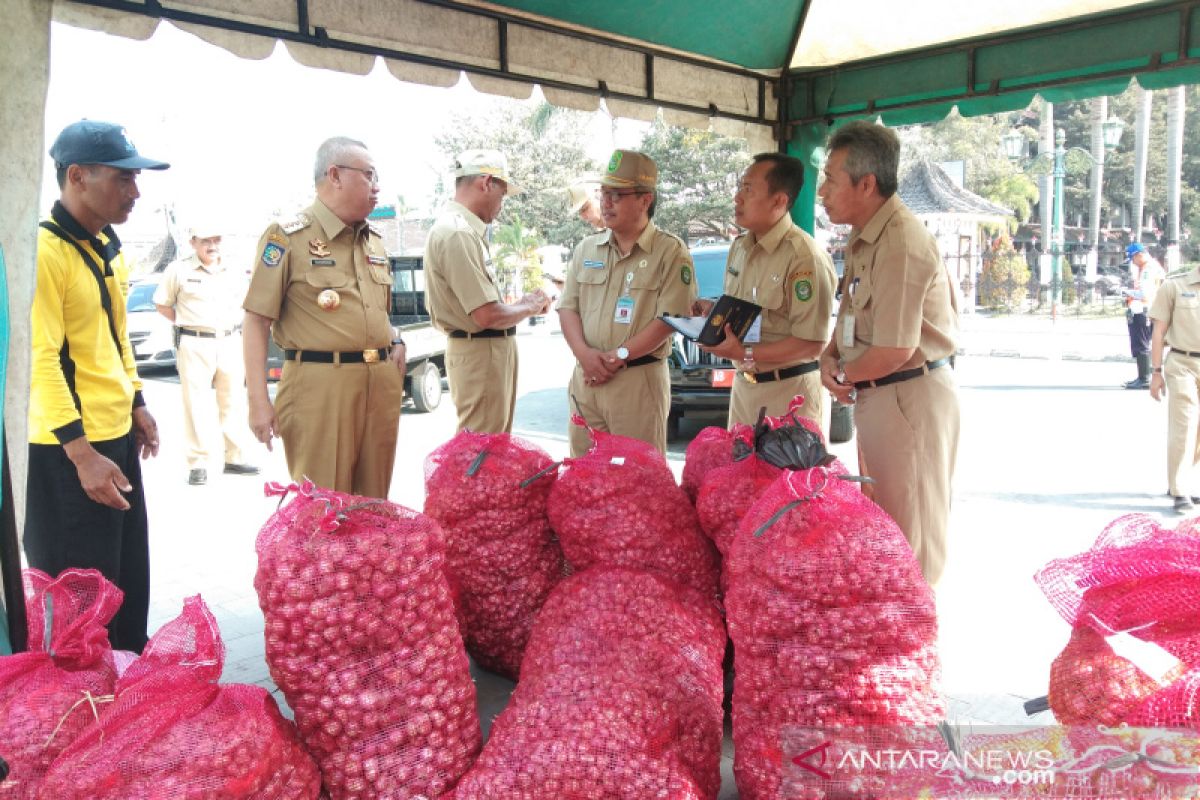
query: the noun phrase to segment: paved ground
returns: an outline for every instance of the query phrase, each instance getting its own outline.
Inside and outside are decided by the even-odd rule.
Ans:
[[[1131,511],[1166,514],[1164,467],[1165,406],[1152,403],[1147,393],[1123,391],[1118,385],[1132,376],[1123,317],[1096,319],[1012,317],[994,319],[967,317],[957,372],[962,389],[963,420],[949,562],[938,594],[945,687],[956,719],[998,723],[1022,721],[1021,700],[1045,693],[1049,663],[1065,643],[1068,631],[1034,586],[1030,576],[1048,560],[1085,550],[1109,520]],[[255,533],[276,505],[262,494],[263,479],[286,480],[281,450],[256,454],[265,471],[262,478],[223,476],[215,463],[208,487],[188,487],[180,437],[178,383],[172,374],[150,378],[145,394],[164,432],[164,451],[146,467],[154,562],[152,628],[178,613],[183,597],[201,592],[220,622],[228,652],[223,680],[256,683],[273,689],[263,657],[262,620],[252,585]],[[521,372],[516,431],[559,457],[566,455],[564,388],[571,364],[561,337],[547,328],[521,331]],[[405,409],[391,499],[419,509],[423,501],[423,458],[453,433],[454,417],[447,403],[427,416]],[[482,716],[488,721],[505,703],[511,684],[481,672],[478,677]],[[687,419],[670,456],[678,469],[686,442],[706,421]],[[833,449],[853,466],[851,443]],[[730,779],[721,797],[735,797]]]

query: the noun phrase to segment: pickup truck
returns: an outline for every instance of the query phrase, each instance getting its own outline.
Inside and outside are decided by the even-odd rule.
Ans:
[[[407,367],[405,381],[406,395],[412,398],[415,409],[421,412],[431,411],[439,405],[443,391],[442,380],[445,370],[446,335],[432,326],[425,302],[425,287],[422,256],[391,256],[389,260],[392,274],[392,286],[390,315],[391,323],[406,343]],[[278,380],[282,373],[283,353],[272,340],[269,347],[267,363],[269,380]]]

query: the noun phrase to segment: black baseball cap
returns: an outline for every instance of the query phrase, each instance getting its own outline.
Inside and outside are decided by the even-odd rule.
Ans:
[[[62,130],[48,152],[60,168],[71,164],[111,166],[120,169],[138,169],[161,170],[169,168],[167,163],[146,158],[140,155],[123,127],[112,123],[89,120],[83,120],[71,124]]]

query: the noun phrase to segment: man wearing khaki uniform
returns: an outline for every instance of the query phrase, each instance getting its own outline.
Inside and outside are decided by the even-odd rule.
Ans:
[[[585,238],[574,252],[558,309],[564,337],[578,361],[568,387],[570,405],[595,429],[640,439],[666,452],[666,423],[670,401],[669,375],[665,358],[669,355],[672,329],[658,318],[663,314],[686,315],[697,297],[691,258],[683,241],[656,228],[651,219],[656,201],[657,167],[651,159],[634,151],[616,150],[601,181],[601,208],[608,230]],[[572,457],[588,451],[591,443],[586,430],[571,424],[569,434]]]
[[[1189,513],[1200,500],[1194,480],[1194,466],[1200,459],[1200,322],[1200,269],[1194,269],[1185,274],[1168,278],[1159,289],[1149,312],[1153,325],[1151,345],[1151,396],[1159,402],[1165,389],[1168,395],[1168,420],[1167,469],[1169,490],[1176,513]]]
[[[455,200],[448,202],[428,235],[425,251],[426,300],[433,325],[448,335],[446,362],[450,393],[458,414],[458,432],[467,429],[480,433],[511,433],[515,408],[518,363],[515,324],[546,309],[548,300],[541,291],[527,294],[514,304],[502,303],[485,234],[487,225],[496,220],[507,194],[517,190],[508,173],[506,158],[495,150],[473,150],[462,153],[455,163]]]
[[[728,425],[755,423],[763,406],[771,417],[783,415],[796,395],[805,398],[799,412],[823,426],[824,396],[816,360],[828,339],[836,276],[829,256],[819,248],[813,238],[794,224],[789,212],[803,184],[803,166],[796,158],[776,153],[760,153],[742,176],[735,198],[735,222],[747,230],[730,247],[724,285],[725,294],[762,306],[761,316],[740,343],[727,325],[725,340],[716,347],[703,349],[741,365],[739,377],[733,385]],[[712,304],[701,300],[696,311],[707,314]]]
[[[246,290],[245,274],[225,267],[220,252],[221,235],[218,228],[192,228],[190,243],[194,250],[193,254],[168,266],[155,292],[153,300],[158,312],[175,324],[178,345],[176,361],[182,387],[185,435],[188,447],[189,485],[201,485],[207,482],[207,445],[198,431],[197,417],[205,421],[198,429],[205,430],[212,415],[214,392],[220,425],[224,438],[224,472],[228,474],[253,475],[259,472],[257,467],[244,463],[242,455],[243,423],[245,413],[244,388],[245,379],[241,337],[238,333],[242,317],[240,306]]]
[[[833,335],[821,358],[822,381],[841,403],[854,403],[861,458],[860,471],[874,479],[873,499],[896,520],[917,556],[926,580],[935,585],[944,569],[951,486],[959,432],[959,409],[956,385],[949,363],[958,330],[956,300],[934,238],[896,196],[899,141],[891,130],[866,122],[853,122],[838,130],[829,141],[824,183],[818,191],[832,222],[853,225],[842,284],[841,306]]]
[[[244,346],[252,432],[269,448],[275,434],[282,438],[290,474],[296,482],[308,477],[319,486],[370,497],[386,498],[390,486],[403,396],[404,343],[394,338],[389,319],[391,280],[388,261],[379,232],[365,222],[376,203],[379,180],[370,155],[363,143],[341,137],[326,140],[318,150],[315,173],[317,198],[310,207],[291,221],[269,226],[258,244],[259,255],[245,302]],[[275,406],[267,394],[265,364],[269,334],[284,351],[285,363]]]

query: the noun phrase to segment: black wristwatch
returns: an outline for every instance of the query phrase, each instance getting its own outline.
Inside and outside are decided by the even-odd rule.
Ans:
[[[392,346],[398,346],[396,345],[404,346],[405,344],[404,339],[398,338],[391,341]]]

